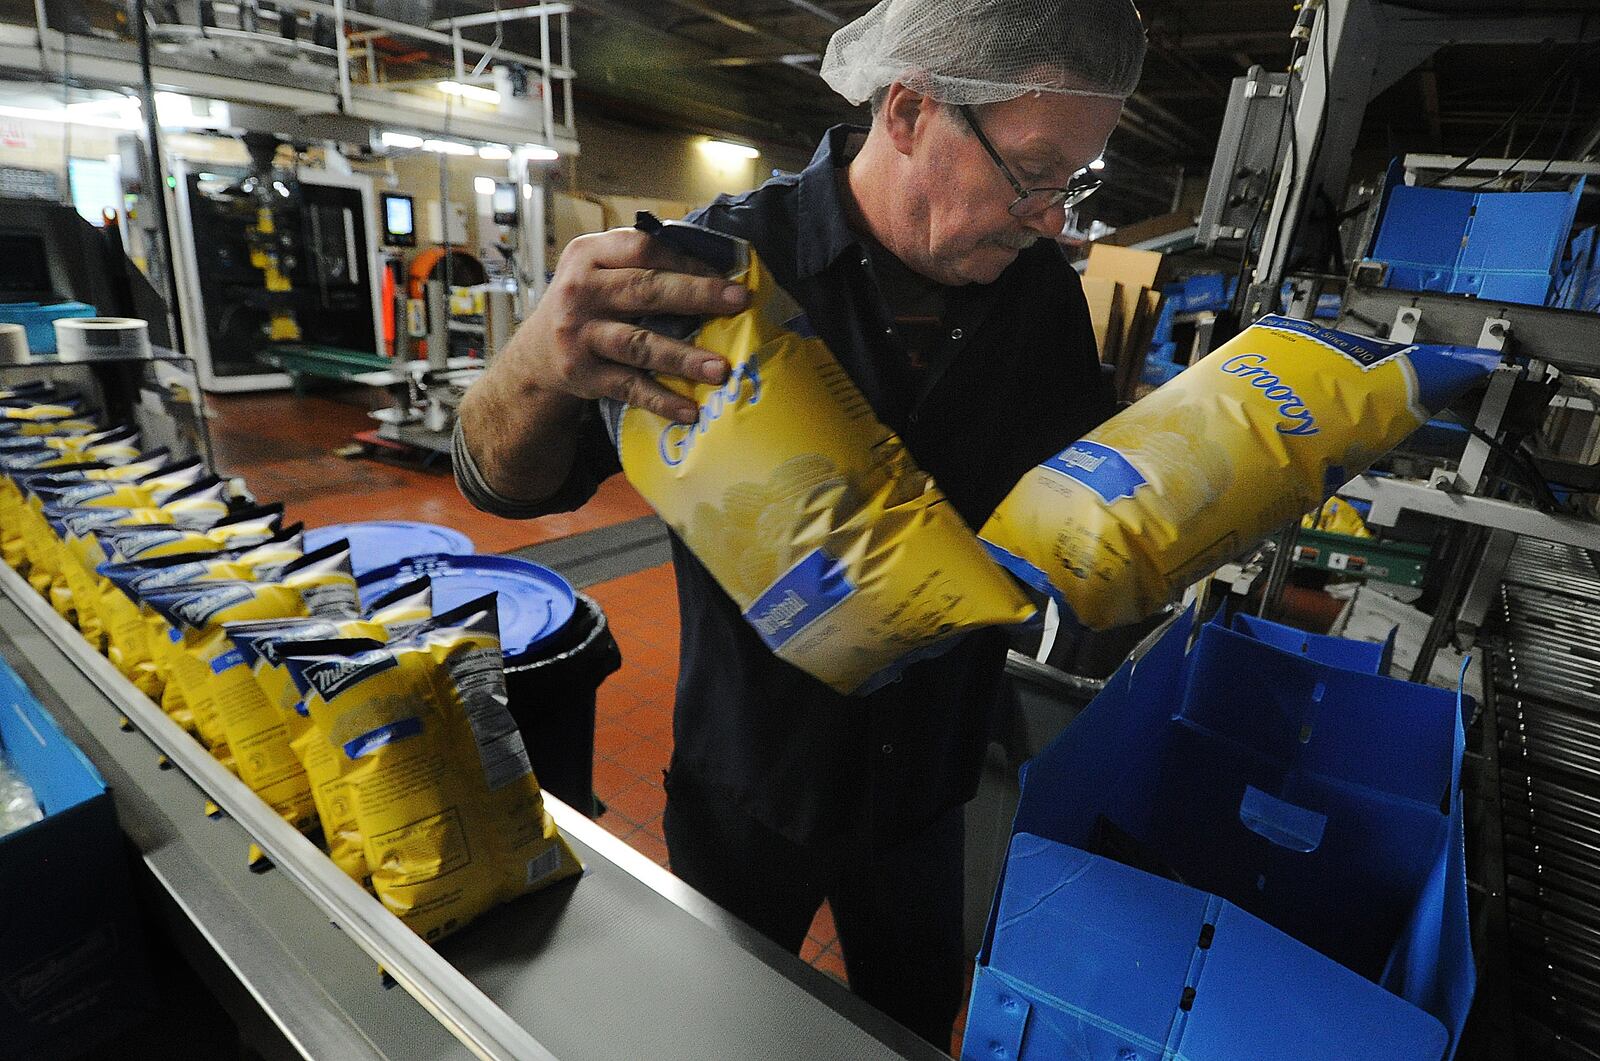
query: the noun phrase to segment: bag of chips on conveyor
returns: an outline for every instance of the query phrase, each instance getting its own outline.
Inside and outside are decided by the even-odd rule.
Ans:
[[[273,582],[223,581],[150,591],[143,601],[162,614],[180,636],[163,656],[171,669],[166,682],[177,689],[199,739],[226,765],[233,760],[221,711],[234,707],[234,700],[219,700],[219,692],[230,692],[236,685],[219,690],[215,677],[234,664],[233,647],[223,627],[229,621],[310,616],[353,619],[359,612],[357,588],[350,566],[348,542],[341,539],[303,556],[284,568],[281,579]]]
[[[704,321],[694,338],[696,345],[727,358],[732,373],[721,387],[662,377],[660,382],[700,404],[699,422],[685,426],[632,406],[622,416],[619,442],[622,467],[630,480],[740,607],[746,619],[777,655],[842,692],[865,692],[885,682],[914,659],[937,653],[967,630],[1026,621],[1035,612],[1025,596],[985,555],[980,544],[928,475],[917,467],[898,436],[881,424],[854,383],[746,242],[693,226],[646,218],[640,225],[681,252],[701,257],[750,288],[754,301],[745,313]]]
[[[11,438],[24,438],[53,435],[80,435],[90,433],[98,429],[97,423],[93,420],[71,412],[61,413],[59,407],[51,410],[51,415],[0,418],[0,437]]]
[[[60,556],[49,594],[58,612],[76,623],[86,639],[100,648],[103,628],[96,607],[105,585],[96,568],[109,559],[97,536],[99,531],[119,527],[165,525],[206,530],[227,516],[226,485],[212,475],[172,493],[160,506],[128,509],[107,507],[63,508],[46,505],[43,514],[60,541]]]
[[[24,479],[21,484],[30,501],[41,509],[108,508],[136,509],[160,506],[174,495],[207,479],[210,474],[198,457],[186,460],[149,462],[149,470],[116,478],[93,477],[91,473],[72,475],[74,469]],[[148,454],[146,460],[131,468],[147,466]]]
[[[169,462],[166,449],[149,451],[138,461],[117,465],[93,463],[55,470],[15,470],[0,475],[0,545],[6,563],[15,569],[25,570],[27,565],[23,541],[24,522],[42,522],[43,500],[29,495],[34,483],[55,484],[99,482],[130,482],[156,472]]]
[[[353,652],[377,648],[431,618],[432,582],[427,577],[401,586],[372,604],[362,619],[331,620],[312,618],[225,623],[225,629],[248,666],[263,697],[282,727],[283,743],[303,771],[330,858],[354,880],[365,881],[368,874],[363,844],[344,776],[343,759],[329,743],[319,737],[292,676],[284,664],[284,655],[314,643],[318,652],[345,645]]]
[[[341,757],[375,892],[382,902],[424,939],[436,941],[498,904],[581,872],[581,866],[546,811],[519,732],[508,711],[494,600],[492,593],[424,624],[402,641],[350,655],[319,653],[286,656],[319,736]]]
[[[979,533],[1001,564],[1034,587],[1053,594],[1092,630],[1130,623],[1150,615],[1199,578],[1331,495],[1499,364],[1499,354],[1471,348],[1403,344],[1334,331],[1301,320],[1269,315],[1166,384],[1028,473],[999,506]]]
[[[178,554],[144,560],[103,563],[97,570],[104,579],[96,606],[105,631],[108,658],[147,695],[159,701],[165,686],[165,671],[156,664],[157,646],[171,644],[166,633],[172,628],[159,613],[141,603],[146,593],[181,585],[220,581],[272,581],[280,577],[284,568],[303,555],[303,535],[297,523],[262,544],[212,553]]]
[[[95,462],[114,463],[129,463],[141,457],[138,447],[139,432],[133,427],[114,427],[83,434],[32,436],[0,438],[0,466],[8,472],[25,471],[31,469],[51,469]]]

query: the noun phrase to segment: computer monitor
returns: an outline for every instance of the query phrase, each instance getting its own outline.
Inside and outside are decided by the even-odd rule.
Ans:
[[[512,226],[517,224],[517,184],[507,182],[496,182],[491,201],[494,223],[503,226]]]
[[[387,245],[405,247],[416,247],[416,229],[414,200],[412,196],[395,193],[380,193],[380,205],[383,217],[383,242]]]

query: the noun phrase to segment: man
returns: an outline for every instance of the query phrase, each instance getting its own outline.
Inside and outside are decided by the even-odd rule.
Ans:
[[[705,208],[690,220],[749,240],[870,401],[972,527],[978,527],[1025,471],[1104,419],[1111,410],[1080,285],[1051,238],[1063,231],[1066,207],[1090,190],[1088,164],[1100,155],[1141,66],[1145,39],[1130,0],[888,0],[834,36],[822,75],[851,102],[873,101],[871,129],[833,128],[804,172]],[[822,900],[830,900],[852,989],[934,1043],[946,1046],[962,992],[962,805],[973,795],[992,723],[1005,705],[1005,632],[984,630],[869,696],[844,698],[771,654],[696,558],[673,539],[683,636],[665,831],[675,873],[791,951],[797,951]],[[618,467],[613,436],[621,402],[692,423],[697,408],[652,380],[651,372],[720,384],[729,366],[703,349],[640,329],[631,321],[652,314],[722,315],[745,307],[746,293],[628,229],[575,239],[563,254],[546,297],[463,403],[455,448],[458,481],[478,507],[517,518],[576,508]]]

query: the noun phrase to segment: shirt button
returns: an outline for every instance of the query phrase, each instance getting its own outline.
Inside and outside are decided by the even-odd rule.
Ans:
[[[882,747],[881,752],[882,750],[883,755],[888,756],[892,755],[894,751],[894,746],[889,743],[885,743]]]
[[[949,334],[949,339],[958,341],[964,338],[964,330],[958,327],[951,330]]]
[[[894,329],[891,327],[884,327],[884,334],[887,336],[892,336],[894,333]]]
[[[869,266],[869,259],[866,257],[862,257],[859,262],[860,266],[865,267]]]

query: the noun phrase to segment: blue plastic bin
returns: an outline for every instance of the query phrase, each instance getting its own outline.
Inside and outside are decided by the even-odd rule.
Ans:
[[[1115,876],[1127,904],[1092,920],[1105,945],[1069,945],[1073,924],[1012,923],[1004,912],[1034,903],[1053,908],[1052,892],[1077,887],[1070,874],[1002,879],[972,996],[964,1057],[996,1058],[990,1043],[1000,1043],[1008,1058],[1079,1058],[1107,1061],[1158,1058],[1174,1034],[1191,1060],[1451,1057],[1476,987],[1468,926],[1460,785],[1464,704],[1457,694],[1323,663],[1216,624],[1206,624],[1188,654],[1189,622],[1183,619],[1138,662],[1119,669],[1102,693],[1045,752],[1026,766],[1014,831],[1139,867],[1140,877]],[[1203,1009],[1205,977],[1217,973],[1208,949],[1171,935],[1195,994],[1126,975],[1125,963],[1097,964],[1126,944],[1127,927],[1114,919],[1147,920],[1191,890],[1200,894],[1207,911],[1239,909],[1328,959],[1319,965],[1285,942],[1267,946],[1243,918],[1241,936],[1255,941],[1235,952],[1217,1010]],[[1012,932],[1060,940],[1048,961],[1008,969]],[[1128,882],[1161,879],[1184,890],[1147,904]],[[1182,1025],[1199,1012],[1220,1023],[1216,1038],[1192,1039]],[[1342,999],[1338,1007],[1311,1012],[1291,1006],[1293,998],[1319,999],[1330,992]],[[1033,1013],[1017,1038],[1016,1015],[989,987],[1008,982],[1011,1005]],[[1226,1044],[1257,1039],[1273,1048],[1256,1054]],[[1165,1012],[1172,1027],[1127,1016]],[[1319,1045],[1336,1032],[1347,1040],[1331,1054]],[[1393,1014],[1396,999],[1419,1012],[1402,1020]],[[1232,997],[1274,1001],[1232,1006]]]
[[[1449,1035],[1434,1018],[1216,896],[1032,834],[1018,833],[1012,839],[995,917],[994,940],[985,964],[975,973],[971,1015],[962,1056],[968,1061],[1026,1058],[1081,1061],[1285,1061],[1296,1058],[1323,1061],[1415,1061],[1442,1057]]]
[[[1547,305],[1558,294],[1554,289],[1583,187],[1581,178],[1570,192],[1485,192],[1404,185],[1392,166],[1383,211],[1371,256],[1390,265],[1386,285],[1395,289],[1473,294],[1481,299],[1535,305]]]
[[[1312,633],[1240,612],[1235,615],[1232,624],[1234,630],[1286,651],[1302,655],[1333,666],[1378,675],[1388,675],[1398,628],[1392,628],[1385,642],[1378,644]]]
[[[151,1014],[155,1003],[126,860],[126,846],[109,792],[98,772],[4,660],[0,660],[0,746],[30,785],[44,812],[43,819],[0,839],[0,1060],[77,1057],[105,1043]]]
[[[0,323],[16,323],[24,326],[30,353],[56,353],[55,320],[66,318],[96,317],[96,308],[75,300],[47,305],[34,302],[0,303]]]

